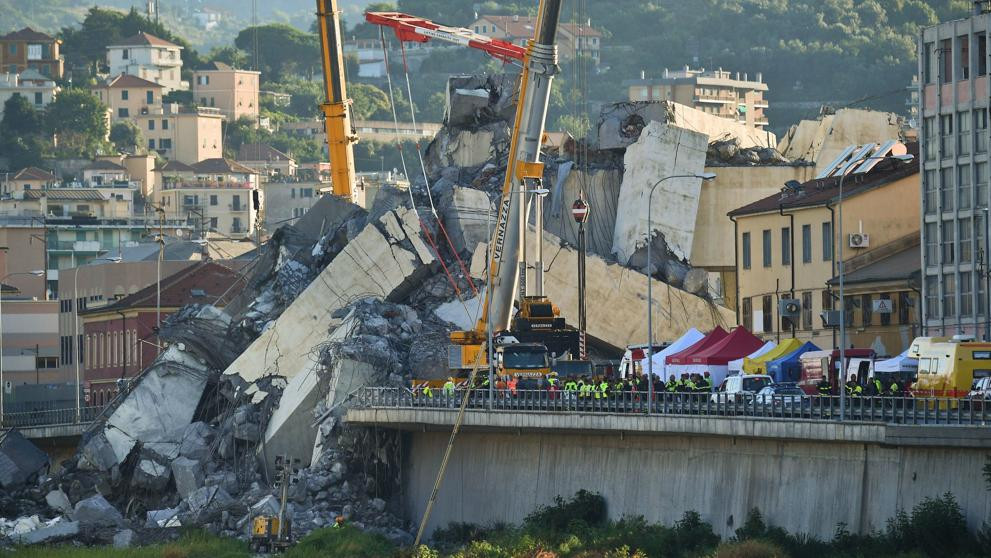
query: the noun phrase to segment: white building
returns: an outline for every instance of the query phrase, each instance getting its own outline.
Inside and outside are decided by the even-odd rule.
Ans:
[[[142,32],[107,47],[107,57],[111,75],[128,74],[154,82],[164,87],[166,93],[176,89],[185,90],[189,88],[189,84],[181,79],[182,62],[181,51],[183,47],[147,33]]]
[[[0,111],[5,102],[15,94],[19,94],[25,97],[36,109],[40,109],[52,102],[60,89],[53,80],[40,74],[37,70],[29,69],[21,73],[0,73]]]

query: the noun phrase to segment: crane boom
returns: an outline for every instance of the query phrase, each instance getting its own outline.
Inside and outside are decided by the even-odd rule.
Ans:
[[[332,186],[334,194],[354,201],[355,189],[355,170],[353,144],[357,139],[351,124],[350,107],[351,101],[347,96],[341,38],[340,13],[337,0],[317,0],[317,18],[321,48],[325,94],[325,102],[320,105],[324,115],[329,155],[331,164]]]
[[[507,62],[514,61],[522,61],[527,51],[524,47],[473,32],[468,29],[440,25],[429,20],[398,12],[366,12],[365,17],[369,23],[390,27],[395,31],[397,38],[401,41],[425,43],[433,38],[464,46],[481,50],[496,58]]]

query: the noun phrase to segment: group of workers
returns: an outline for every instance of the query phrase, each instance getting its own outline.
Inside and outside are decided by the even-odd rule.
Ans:
[[[876,376],[869,380],[865,386],[860,384],[856,374],[852,374],[844,386],[847,397],[903,397],[907,395],[906,387],[895,378],[893,378],[888,382],[884,382]],[[817,383],[817,388],[820,395],[828,396],[832,394],[832,386],[828,379],[824,378]]]
[[[501,376],[496,379],[493,387],[501,397],[517,397],[521,391],[546,391],[553,397],[558,393],[562,393],[569,397],[579,399],[601,399],[615,397],[623,393],[647,392],[650,388],[646,375],[636,375],[629,378],[611,378],[604,376],[578,376],[562,379],[554,372],[546,376],[531,378],[520,378],[513,376]],[[653,389],[654,393],[700,393],[711,392],[713,385],[709,372],[702,374],[682,374],[679,379],[672,375],[666,383],[655,375]],[[468,387],[469,380],[449,377],[440,390],[440,394],[447,398],[454,396],[456,391]],[[414,395],[422,395],[428,398],[434,398],[436,390],[426,382],[414,389]],[[491,384],[487,375],[477,375],[473,389],[479,391],[487,392]]]

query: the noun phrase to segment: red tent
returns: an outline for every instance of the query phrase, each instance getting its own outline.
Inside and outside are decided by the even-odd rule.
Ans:
[[[689,355],[683,364],[727,365],[729,361],[743,357],[752,353],[764,345],[764,342],[742,327],[738,327],[718,342],[701,351]]]
[[[701,352],[718,343],[729,335],[723,328],[718,326],[702,339],[682,351],[666,356],[665,364],[688,364],[687,358],[696,353]]]

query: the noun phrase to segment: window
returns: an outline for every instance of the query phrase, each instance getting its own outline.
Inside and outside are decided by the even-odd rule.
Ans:
[[[897,305],[898,319],[898,323],[901,325],[905,325],[910,323],[910,318],[909,311],[913,301],[909,292],[901,292],[899,295],[899,300]]]
[[[27,47],[27,60],[41,60],[43,57],[43,46],[40,44],[29,44]]]
[[[121,90],[121,100],[129,100],[129,90],[125,89]]]
[[[971,169],[969,164],[958,166],[957,170],[958,186],[958,209],[965,210],[971,208],[971,197],[972,193],[971,182]]]
[[[218,218],[216,217],[211,217],[210,220],[209,227],[211,231],[216,231],[218,226]]]
[[[953,129],[954,115],[940,115],[940,148],[943,158],[949,158],[953,156],[954,133]]]
[[[861,296],[861,315],[863,327],[868,327],[872,325],[873,315],[873,303],[871,295],[865,294]]]
[[[925,158],[928,162],[936,159],[938,140],[938,129],[935,116],[923,119],[923,129],[925,148]]]
[[[982,76],[987,75],[987,37],[985,32],[976,33],[977,45],[977,50],[975,54],[977,59],[977,75]]]
[[[232,220],[231,233],[238,233],[242,232],[241,221],[239,217],[234,217]]]
[[[972,274],[969,272],[961,272],[959,280],[960,306],[960,316],[969,316],[973,315],[973,307]]]
[[[887,326],[891,324],[892,313],[886,313],[880,312],[880,324],[883,326]],[[889,293],[883,293],[879,295],[879,299],[881,300],[890,302],[892,306],[892,312],[895,311],[891,296]]]
[[[34,95],[34,104],[37,105],[42,105],[44,101],[42,92],[35,92]]]
[[[802,259],[803,263],[811,263],[812,259],[812,250],[811,225],[807,224],[802,225]]]
[[[801,327],[805,330],[812,330],[812,317],[813,313],[812,302],[812,292],[803,292],[801,296],[802,312],[802,322]]]
[[[954,205],[954,188],[953,181],[954,167],[947,167],[940,170],[940,195],[941,211],[945,212],[949,211],[953,211]]]
[[[17,43],[13,43],[9,45],[9,51],[11,55],[17,54]]]
[[[783,227],[781,230],[781,257],[782,265],[789,266],[791,265],[791,232],[790,227]]]
[[[742,263],[743,269],[751,269],[751,251],[750,232],[744,232],[741,239]]]
[[[962,263],[970,263],[972,260],[972,223],[970,218],[961,218],[958,222],[958,228],[957,243],[959,247],[959,261]]]
[[[823,261],[831,261],[833,257],[833,243],[832,222],[822,222],[822,231]]]
[[[943,309],[943,317],[951,318],[956,316],[955,296],[956,292],[956,277],[952,272],[943,276],[943,295],[942,299]]]
[[[215,107],[215,99],[216,98],[212,97],[210,99],[210,107]]]
[[[122,49],[122,59],[126,60],[129,59],[129,49]]]
[[[762,245],[763,253],[762,251],[763,267],[772,267],[772,256],[771,252],[772,248],[772,239],[771,230],[762,230]]]
[[[169,128],[169,122],[167,119],[163,119],[161,122],[161,129],[164,130],[168,130]]]
[[[127,118],[129,115],[129,110],[126,108],[119,108],[118,111],[118,117],[121,118]]]
[[[821,305],[822,311],[828,311],[833,309],[833,298],[832,293],[828,290],[823,290],[821,293]]]
[[[314,192],[313,188],[302,188],[300,189],[301,197],[310,198],[314,197],[313,196],[313,192]]]
[[[956,72],[958,81],[970,79],[970,59],[969,36],[964,35],[957,38],[959,53],[959,65]]]
[[[146,92],[146,103],[149,104],[154,104],[154,92],[153,90],[149,90],[147,91]]]
[[[987,152],[988,142],[988,110],[986,109],[978,109],[973,112],[973,127],[976,133],[975,142],[975,153],[983,153]]]
[[[232,197],[232,209],[238,212],[241,208],[241,202],[240,195],[236,194],[235,193]]]
[[[172,140],[168,138],[163,138],[159,140],[159,147],[164,150],[167,149],[171,149],[172,147]]]
[[[772,330],[773,319],[772,318],[772,296],[768,295],[762,296],[762,331],[769,334]]]
[[[295,188],[291,188],[291,199],[295,199],[296,197],[296,190]]]
[[[954,237],[955,237],[954,230],[955,229],[953,221],[944,221],[942,227],[942,257],[941,264],[951,264],[955,262]]]
[[[213,206],[217,206],[218,204],[218,196],[214,194],[211,194],[209,200],[210,205]]]
[[[971,151],[971,145],[972,141],[971,134],[971,128],[970,124],[973,119],[973,115],[968,112],[960,112],[957,116],[957,131],[958,137],[957,148],[957,152],[959,156],[969,155]]]
[[[939,295],[938,278],[934,275],[927,275],[925,282],[925,315],[931,318],[937,318],[941,316],[939,305]]]
[[[200,101],[200,105],[205,106],[207,106],[207,101],[206,97],[201,97]]]
[[[936,170],[926,170],[923,175],[924,185],[923,184],[924,192],[923,201],[925,214],[934,214],[938,212],[938,180]]]
[[[155,149],[155,139],[149,139],[148,142],[148,148],[151,149]]]
[[[154,131],[155,129],[155,120],[148,120],[148,130],[150,131]]]
[[[940,42],[939,63],[938,69],[940,78],[940,83],[947,84],[952,81],[952,39],[945,39]]]

